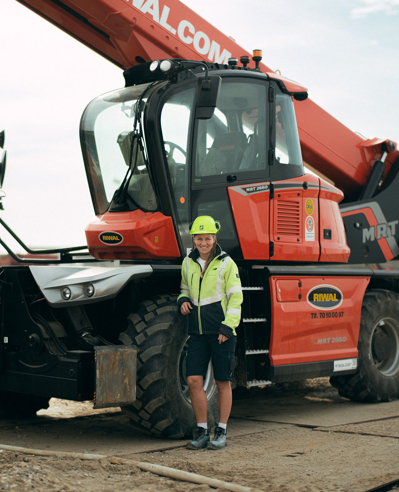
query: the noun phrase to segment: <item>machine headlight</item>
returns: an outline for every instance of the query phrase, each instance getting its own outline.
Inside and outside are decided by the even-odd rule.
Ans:
[[[149,70],[152,72],[156,71],[158,68],[160,63],[159,60],[154,60],[150,65]]]
[[[92,297],[94,294],[95,290],[93,285],[91,284],[90,284],[85,287],[85,292],[87,297]]]
[[[173,66],[171,61],[169,60],[163,60],[160,64],[160,70],[165,73],[169,71],[172,67]]]
[[[64,300],[69,300],[71,297],[71,291],[69,287],[66,287],[62,290],[61,295]]]

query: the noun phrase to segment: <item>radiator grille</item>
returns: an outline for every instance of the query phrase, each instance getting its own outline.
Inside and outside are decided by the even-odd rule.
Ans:
[[[299,236],[300,232],[300,205],[299,201],[286,201],[282,200],[277,202],[277,213],[276,228],[276,232],[278,236]]]

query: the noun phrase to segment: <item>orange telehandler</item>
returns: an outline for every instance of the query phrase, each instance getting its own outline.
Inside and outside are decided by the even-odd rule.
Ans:
[[[22,259],[0,242],[19,265],[1,268],[0,414],[33,413],[46,406],[50,397],[77,400],[94,399],[94,407],[121,406],[141,432],[178,438],[189,434],[195,422],[185,378],[187,319],[177,311],[181,261],[192,247],[189,226],[197,215],[211,215],[223,224],[217,240],[239,266],[244,294],[243,315],[238,335],[235,381],[238,386],[248,387],[328,375],[342,396],[361,401],[388,401],[399,396],[399,272],[386,262],[398,257],[397,178],[399,152],[394,141],[360,139],[307,98],[306,89],[263,66],[259,49],[250,55],[177,0],[17,0],[124,69],[125,88],[96,97],[83,112],[80,130],[83,156],[96,217],[86,230],[90,260],[81,251],[83,247],[39,251],[48,254],[58,253],[58,260]],[[211,368],[204,382],[211,422],[217,415],[216,391]],[[32,255],[39,252],[31,251],[0,218],[1,225]],[[329,180],[304,172],[304,162]],[[5,151],[0,156],[0,180],[4,177]]]

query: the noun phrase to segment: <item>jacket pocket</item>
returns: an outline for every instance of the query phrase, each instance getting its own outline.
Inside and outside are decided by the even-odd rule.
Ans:
[[[189,334],[191,335],[195,334],[199,334],[199,326],[198,311],[198,307],[194,305],[193,304],[193,308],[189,314]]]
[[[217,302],[201,307],[201,319],[202,329],[203,333],[211,334],[215,334],[219,332],[219,328],[221,323],[225,318],[224,314],[223,309],[220,302]]]

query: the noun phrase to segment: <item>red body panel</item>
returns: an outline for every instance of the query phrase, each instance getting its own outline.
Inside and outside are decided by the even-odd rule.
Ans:
[[[272,260],[279,261],[318,261],[320,252],[319,241],[319,208],[318,204],[319,188],[319,179],[312,175],[306,175],[301,177],[289,180],[274,182],[274,198],[271,202],[270,209],[270,240],[274,242],[274,254]],[[304,182],[308,183],[308,188],[304,190]]]
[[[182,58],[222,63],[226,63],[229,56],[249,55],[233,39],[223,34],[178,0],[103,0],[64,0],[58,4],[50,0],[17,0],[117,65],[125,69],[144,61],[166,58]],[[298,126],[304,160],[313,168],[330,178],[347,196],[356,197],[363,188],[375,161],[382,156],[382,140],[364,140],[343,125],[313,102],[308,100],[303,102],[296,102],[296,110]],[[396,150],[388,156],[386,163],[386,175],[399,152]],[[260,67],[263,72],[273,72],[265,65],[260,63]],[[284,83],[289,86],[287,79]]]
[[[353,358],[358,356],[357,348],[359,332],[362,301],[370,278],[362,277],[293,277],[271,277],[270,282],[272,317],[271,338],[269,355],[272,366],[338,359]],[[325,290],[326,285],[342,293],[341,301],[336,308],[317,308],[309,303],[308,296],[318,286]]]
[[[347,262],[350,254],[338,205],[344,196],[339,190],[313,175],[308,174],[301,177],[289,180],[274,182],[274,198],[270,201],[270,182],[266,182],[228,187],[230,202],[241,248],[244,259],[252,259],[280,261],[333,262]],[[324,239],[324,229],[331,231],[331,239]],[[274,255],[270,258],[270,241],[274,241]]]
[[[228,188],[229,197],[238,236],[244,259],[256,259],[265,260],[269,259],[269,214],[270,182],[258,183],[251,185],[232,186]]]
[[[112,259],[175,259],[181,257],[172,220],[159,212],[153,213],[147,213],[137,210],[132,212],[112,213],[107,213],[88,225],[85,231],[90,254],[94,257],[101,260]],[[122,240],[114,244],[105,243],[100,238],[100,234],[108,233],[105,239],[121,236]]]
[[[375,230],[380,225],[373,211],[370,207],[363,207],[365,208],[360,208],[350,211],[342,213],[343,218],[344,217],[352,215],[363,214],[367,220],[369,226],[374,226]],[[390,261],[395,257],[385,237],[376,238],[386,261]]]
[[[346,263],[350,255],[350,249],[347,245],[345,231],[343,222],[340,217],[339,203],[343,200],[343,194],[337,188],[333,187],[323,180],[320,180],[319,212],[320,222],[320,262],[337,262]],[[326,239],[324,236],[324,230],[331,230],[331,239]]]

